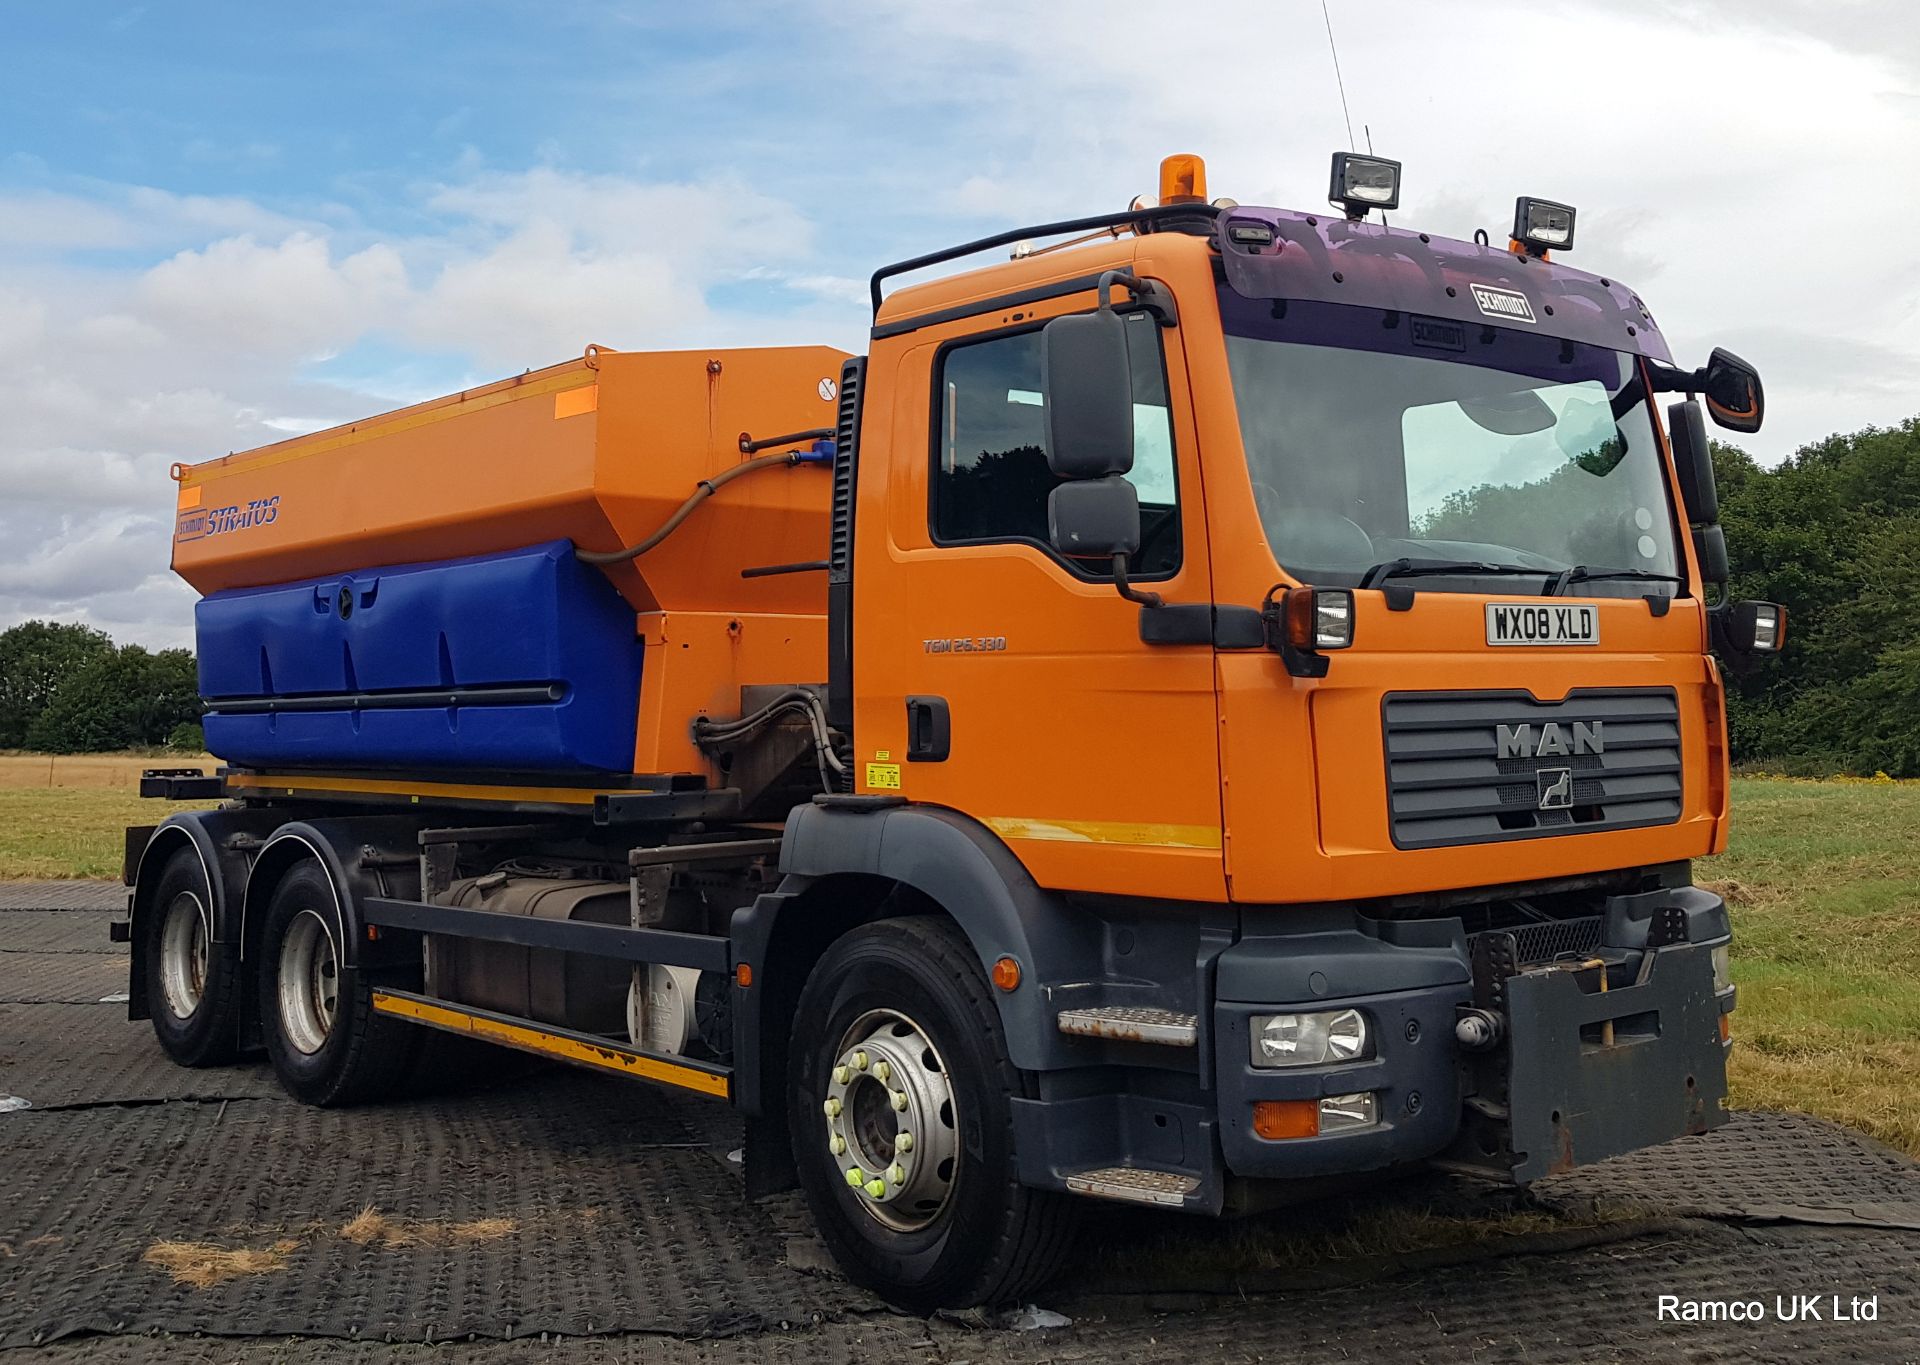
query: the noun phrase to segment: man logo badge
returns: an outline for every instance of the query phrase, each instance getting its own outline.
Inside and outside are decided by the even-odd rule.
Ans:
[[[1571,768],[1541,768],[1536,775],[1538,798],[1538,810],[1553,810],[1568,809],[1573,805]]]
[[[1537,320],[1527,296],[1517,291],[1474,283],[1469,287],[1479,310],[1486,316],[1499,320],[1534,324]]]

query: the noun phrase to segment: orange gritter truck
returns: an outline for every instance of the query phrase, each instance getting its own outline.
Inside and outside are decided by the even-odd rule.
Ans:
[[[728,1102],[745,1115],[748,1195],[798,1186],[849,1276],[917,1308],[1009,1300],[1058,1270],[1087,1198],[1229,1215],[1433,1164],[1519,1183],[1715,1126],[1725,1119],[1729,916],[1688,869],[1726,844],[1728,773],[1721,674],[1781,647],[1779,607],[1730,601],[1703,416],[1752,432],[1763,414],[1759,376],[1726,351],[1686,371],[1631,288],[1563,265],[1575,211],[1524,197],[1505,245],[1390,228],[1399,164],[1339,154],[1329,213],[1209,202],[1198,157],[1168,158],[1157,203],[977,240],[877,271],[869,354],[813,347],[641,353],[614,350],[176,472],[175,569],[194,587],[206,739],[220,770],[153,770],[146,794],[224,802],[128,832],[130,1008],[179,1064],[210,1067],[262,1049],[293,1096],[318,1106],[368,1102],[502,1045]],[[935,267],[1010,247],[997,263],[928,279]]]

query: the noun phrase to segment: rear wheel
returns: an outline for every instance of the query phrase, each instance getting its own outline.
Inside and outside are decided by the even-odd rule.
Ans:
[[[419,1040],[416,1028],[372,1011],[373,981],[367,972],[346,964],[340,942],[333,888],[323,867],[311,861],[296,866],[279,882],[269,903],[259,949],[260,1011],[268,1052],[278,1078],[291,1095],[311,1105],[339,1106],[379,1099],[396,1089],[412,1064]]]
[[[997,1009],[972,948],[950,921],[931,917],[883,921],[855,930],[830,947],[803,989],[795,1020],[789,1095],[790,1130],[803,1190],[822,1234],[850,1278],[913,1310],[1004,1302],[1045,1283],[1065,1255],[1076,1210],[1066,1196],[1021,1186],[1017,1178],[1010,1099],[1027,1092],[1030,1080],[1009,1062]]]
[[[216,943],[213,931],[213,897],[199,858],[192,848],[180,848],[163,865],[144,914],[143,976],[148,1009],[158,1041],[174,1062],[191,1067],[207,1067],[232,1062],[236,1055],[239,963],[236,945]]]

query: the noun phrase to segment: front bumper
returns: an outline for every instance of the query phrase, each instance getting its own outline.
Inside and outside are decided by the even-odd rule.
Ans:
[[[1286,1179],[1368,1171],[1432,1159],[1520,1183],[1717,1126],[1725,1120],[1725,1050],[1720,1017],[1732,1008],[1732,990],[1716,992],[1710,953],[1730,937],[1724,904],[1700,888],[1678,887],[1607,900],[1598,948],[1557,962],[1522,962],[1507,934],[1454,937],[1450,944],[1389,944],[1365,932],[1245,937],[1221,955],[1214,1015],[1214,1076],[1221,1155],[1228,1173],[1250,1179]],[[1375,1055],[1365,1060],[1295,1070],[1253,1066],[1250,1023],[1258,1014],[1360,1008],[1371,1020]],[[1300,1100],[1357,1092],[1375,1094],[1379,1121],[1367,1127],[1312,1137],[1264,1139],[1253,1128],[1253,1106],[1261,1100]],[[1499,1024],[1494,1045],[1474,1053],[1455,1041],[1455,1022],[1464,1009],[1484,1010]],[[1358,994],[1360,984],[1398,986]]]

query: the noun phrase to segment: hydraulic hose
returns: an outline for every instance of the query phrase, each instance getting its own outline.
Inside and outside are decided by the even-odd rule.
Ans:
[[[754,458],[733,466],[707,479],[703,479],[684,503],[653,533],[635,544],[618,550],[595,552],[576,549],[576,557],[586,564],[603,565],[630,561],[648,552],[669,537],[693,512],[699,505],[726,484],[756,470],[776,465],[804,463],[806,451],[788,451]]]

